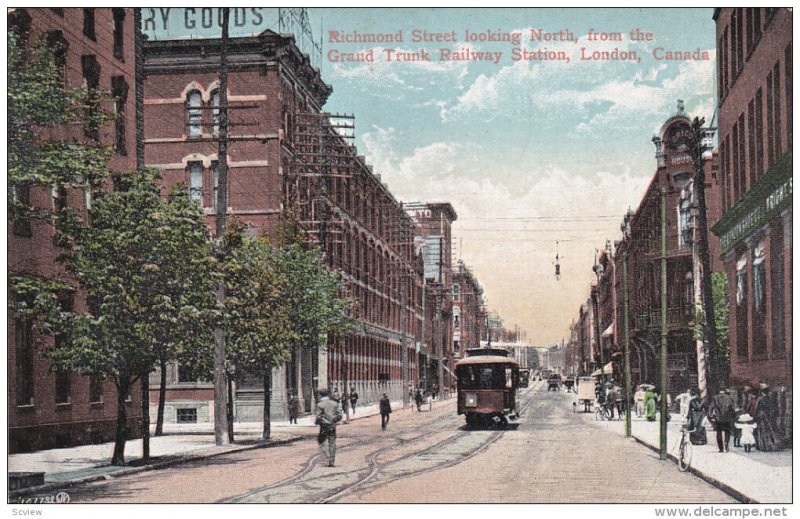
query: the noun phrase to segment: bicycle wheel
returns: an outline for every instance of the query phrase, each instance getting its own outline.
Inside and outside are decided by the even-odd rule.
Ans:
[[[692,444],[684,438],[681,442],[679,449],[678,458],[678,467],[681,472],[687,471],[690,466],[692,458]]]
[[[596,421],[603,421],[605,418],[605,411],[601,408],[603,407],[598,407],[595,412],[595,417]]]

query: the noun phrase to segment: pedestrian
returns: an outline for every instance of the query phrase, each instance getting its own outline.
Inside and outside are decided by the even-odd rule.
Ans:
[[[705,412],[704,407],[699,398],[699,390],[692,388],[690,392],[691,396],[687,413],[688,419],[687,425],[690,432],[690,442],[694,445],[705,445],[707,442],[706,430],[703,421],[705,417]]]
[[[329,397],[329,391],[326,389],[320,389],[318,393],[319,397],[315,412],[316,418],[316,424],[320,426],[318,441],[319,446],[327,460],[329,467],[333,467],[335,462],[336,444],[336,430],[337,424],[342,420],[342,410],[340,404]]]
[[[715,429],[718,448],[720,453],[729,452],[729,443],[731,430],[735,422],[736,409],[733,400],[724,388],[721,388],[718,394],[714,396],[711,400],[708,411],[708,416]]]
[[[688,414],[688,405],[691,398],[690,390],[688,388],[685,392],[680,394],[676,396],[676,400],[679,405],[679,410],[681,417],[685,420]]]
[[[414,392],[413,387],[410,383],[408,386],[408,399],[409,403],[411,403],[415,401],[415,390]],[[413,411],[413,406],[411,407],[412,411]]]
[[[437,400],[438,398],[438,384],[433,384],[432,391],[431,390],[433,400]]]
[[[642,418],[644,414],[645,404],[645,392],[644,387],[641,385],[637,387],[637,390],[634,395],[635,408],[637,417]]]
[[[356,407],[359,396],[355,389],[355,387],[351,386],[351,390],[349,395],[349,399],[351,407],[352,413],[355,414]]]
[[[753,432],[757,427],[750,415],[745,413],[738,418],[735,428],[740,431],[741,440],[741,444],[744,448],[746,453],[750,453],[754,444],[755,446],[755,440]]]
[[[614,403],[616,407],[617,412],[617,416],[621,421],[624,411],[624,407],[623,405],[624,401],[622,391],[622,386],[616,386],[613,393],[614,397]]]
[[[743,412],[750,415],[750,416],[755,417],[756,413],[757,397],[751,385],[745,385],[743,389],[743,401],[742,406]]]
[[[655,421],[656,413],[656,393],[649,389],[645,393],[645,417],[647,421]]]
[[[342,402],[341,401],[341,395],[340,395],[338,387],[335,387],[334,390],[333,394],[330,398],[338,403]]]
[[[418,412],[421,412],[421,406],[424,400],[424,399],[421,388],[417,388],[414,399]]]
[[[731,432],[733,437],[733,447],[742,447],[741,441],[742,433],[742,429],[735,426],[739,421],[740,416],[744,414],[740,408],[736,408],[735,421],[734,426]]]
[[[384,392],[382,397],[379,403],[379,407],[381,416],[381,428],[385,429],[388,424],[391,412],[392,412],[390,401],[387,393]]]
[[[754,436],[757,450],[768,452],[780,450],[782,447],[783,439],[777,428],[777,424],[776,415],[770,390],[767,384],[761,383],[760,388],[759,395],[757,399],[755,421],[757,428]]]
[[[300,410],[299,401],[295,394],[291,391],[289,398],[288,404],[289,420],[290,424],[297,424],[297,418]]]

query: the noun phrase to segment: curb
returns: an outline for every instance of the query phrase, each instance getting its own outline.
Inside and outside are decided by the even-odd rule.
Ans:
[[[74,486],[97,481],[116,478],[164,468],[183,463],[216,457],[222,455],[278,446],[312,438],[312,435],[300,435],[295,437],[283,440],[265,441],[251,445],[245,445],[215,452],[180,455],[175,458],[137,467],[122,467],[118,470],[103,474],[98,474],[72,480],[48,483],[34,487],[29,487],[7,493],[9,502],[14,498],[36,493],[54,490],[60,490]]]
[[[715,478],[704,473],[693,466],[689,466],[688,471],[703,480],[727,494],[743,504],[760,504],[757,500],[747,496],[730,486],[720,481]],[[659,448],[635,436],[631,436],[632,439],[655,452],[660,452]],[[668,459],[677,465],[678,460],[673,454],[667,453]]]

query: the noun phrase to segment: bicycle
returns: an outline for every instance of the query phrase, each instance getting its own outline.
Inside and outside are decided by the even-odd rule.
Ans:
[[[603,404],[596,403],[595,417],[596,421],[612,421],[612,411],[607,405]]]
[[[684,424],[681,428],[682,433],[678,450],[678,467],[681,472],[684,472],[688,470],[691,464],[693,450],[691,442],[688,435],[695,430],[689,430],[688,424]]]

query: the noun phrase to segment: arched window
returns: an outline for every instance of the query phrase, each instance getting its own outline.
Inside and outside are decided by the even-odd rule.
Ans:
[[[220,107],[219,96],[219,90],[216,90],[211,93],[210,100],[212,108],[213,134],[214,137],[218,137],[219,133],[220,114],[219,105]]]
[[[192,90],[187,95],[188,134],[190,138],[202,137],[202,130],[201,126],[202,120],[201,110],[202,102],[202,96],[200,92],[196,90]]]
[[[692,241],[691,216],[691,201],[687,198],[683,198],[679,204],[679,243],[681,248],[685,248],[689,246]]]

